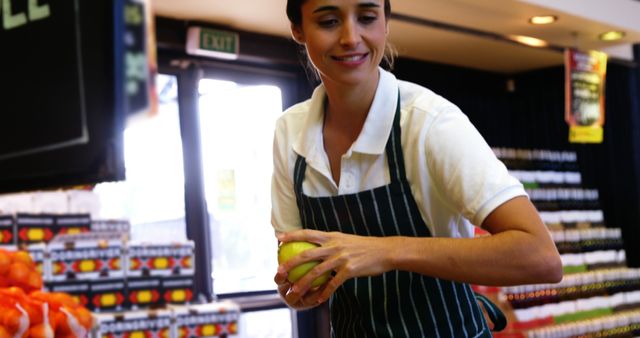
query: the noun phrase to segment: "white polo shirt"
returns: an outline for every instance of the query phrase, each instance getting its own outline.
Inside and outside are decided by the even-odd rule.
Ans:
[[[434,237],[472,237],[474,233],[470,222],[479,226],[496,207],[517,196],[526,195],[522,184],[509,174],[503,163],[499,161],[480,134],[458,107],[430,90],[409,82],[397,80],[394,75],[380,68],[380,78],[373,102],[360,134],[349,150],[342,156],[339,186],[333,181],[328,158],[324,150],[322,133],[325,92],[323,85],[318,86],[310,99],[289,108],[277,122],[274,140],[274,170],[272,182],[272,224],[276,232],[285,232],[302,228],[293,185],[293,173],[296,160],[299,155],[307,159],[307,167],[302,191],[311,198],[356,193],[389,184],[390,180],[384,147],[391,131],[399,89],[401,99],[401,139],[407,178],[421,214]]]

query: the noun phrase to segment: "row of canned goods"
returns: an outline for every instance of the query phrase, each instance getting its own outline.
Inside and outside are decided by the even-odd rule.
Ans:
[[[636,337],[640,336],[640,311],[636,310],[632,311],[627,311],[592,319],[578,321],[559,324],[528,331],[526,336],[530,338],[577,338]]]
[[[552,284],[537,284],[507,287],[501,289],[507,299],[515,309],[524,308],[552,303],[557,303],[568,300],[574,300],[598,296],[613,295],[617,293],[636,291],[640,290],[640,269],[624,268],[619,269],[599,270],[565,275],[560,283]]]
[[[552,230],[550,234],[560,253],[574,253],[594,251],[605,250],[619,250],[623,249],[623,243],[621,229],[615,228],[593,227],[595,228],[557,230]]]

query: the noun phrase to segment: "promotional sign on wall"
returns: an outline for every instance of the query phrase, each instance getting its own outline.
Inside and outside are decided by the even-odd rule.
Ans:
[[[566,87],[566,102],[565,119],[569,126],[569,142],[574,143],[601,143],[603,139],[603,129],[605,113],[604,104],[604,93],[607,57],[605,53],[597,51],[582,52],[577,50],[567,49],[565,53]]]

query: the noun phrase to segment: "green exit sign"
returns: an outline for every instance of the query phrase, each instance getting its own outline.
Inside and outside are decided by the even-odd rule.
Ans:
[[[186,49],[188,54],[227,59],[237,59],[239,52],[239,35],[234,32],[197,27],[189,27],[187,35],[187,47]]]

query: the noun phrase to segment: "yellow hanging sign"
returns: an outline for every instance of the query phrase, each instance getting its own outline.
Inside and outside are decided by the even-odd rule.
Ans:
[[[606,75],[607,54],[597,51],[582,52],[577,50],[567,49],[565,53],[565,60],[566,84],[565,119],[569,126],[569,142],[574,143],[601,143],[603,139],[603,129],[605,113],[604,98],[605,79]]]

